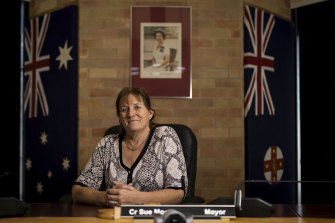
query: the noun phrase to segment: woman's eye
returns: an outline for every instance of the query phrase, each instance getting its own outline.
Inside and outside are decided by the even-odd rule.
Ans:
[[[141,106],[135,106],[136,111],[137,110],[141,108]]]
[[[127,108],[126,107],[122,107],[124,108],[121,108],[121,112],[127,112]]]

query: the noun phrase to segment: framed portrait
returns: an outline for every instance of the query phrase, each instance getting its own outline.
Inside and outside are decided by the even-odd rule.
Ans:
[[[182,98],[192,98],[191,65],[191,7],[163,7],[131,6],[131,49],[130,53],[131,57],[130,80],[131,87],[144,87],[151,97]]]

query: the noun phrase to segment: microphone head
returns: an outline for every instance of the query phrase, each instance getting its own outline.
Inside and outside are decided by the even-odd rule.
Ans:
[[[239,188],[235,190],[234,200],[234,204],[236,208],[240,211],[242,211],[242,190]]]

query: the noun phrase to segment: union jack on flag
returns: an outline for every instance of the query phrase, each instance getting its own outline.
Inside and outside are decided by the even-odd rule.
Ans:
[[[275,17],[271,14],[268,20],[265,23],[264,16],[264,11],[260,10],[256,8],[253,17],[251,14],[249,6],[246,6],[244,12],[244,23],[247,29],[252,43],[253,51],[244,53],[244,67],[253,69],[253,72],[249,87],[246,93],[245,98],[245,116],[247,116],[253,100],[253,96],[255,99],[255,114],[256,116],[264,114],[264,99],[265,99],[270,115],[275,115],[275,110],[269,88],[267,80],[265,71],[274,71],[274,57],[267,55],[266,52],[269,40],[271,36],[272,31],[275,24]]]
[[[48,28],[50,19],[50,14],[44,14],[43,21],[41,27],[39,25],[39,19],[37,18],[30,20],[30,35],[26,27],[25,30],[25,47],[27,54],[28,59],[25,63],[25,75],[29,76],[26,87],[24,95],[24,106],[25,111],[29,102],[29,118],[33,118],[37,117],[37,105],[39,100],[41,105],[43,116],[48,116],[49,112],[49,108],[40,74],[42,72],[49,71],[50,67],[50,55],[41,55],[41,50],[42,50]]]
[[[294,31],[292,23],[273,14],[251,6],[245,5],[244,12],[244,81],[245,105],[245,180],[273,180],[279,182],[283,180],[296,180],[296,118],[295,114],[296,102],[294,51]],[[274,184],[267,183],[265,184],[249,184],[245,186],[246,197],[258,197],[270,203],[294,203],[296,198],[296,188],[294,184],[282,184],[278,183]]]

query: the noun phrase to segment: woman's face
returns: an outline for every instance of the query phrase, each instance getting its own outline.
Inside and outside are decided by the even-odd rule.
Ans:
[[[143,130],[149,127],[149,122],[153,115],[153,111],[152,110],[148,110],[144,103],[142,102],[141,97],[138,97],[132,94],[127,95],[129,96],[123,98],[120,103],[120,119],[121,123],[126,131],[127,132],[134,132]]]
[[[158,32],[155,34],[155,39],[159,42],[163,42],[164,39],[162,33]]]

